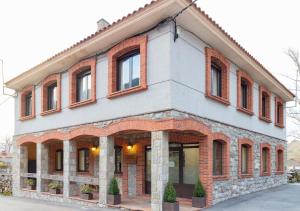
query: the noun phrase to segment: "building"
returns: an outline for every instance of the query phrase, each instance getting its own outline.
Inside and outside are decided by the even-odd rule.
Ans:
[[[206,188],[208,206],[233,197],[287,183],[285,171],[286,149],[285,102],[293,100],[294,95],[252,56],[202,11],[189,0],[157,0],[108,26],[101,21],[99,30],[94,34],[43,62],[6,83],[7,87],[14,89],[18,92],[15,102],[16,117],[15,124],[15,150],[14,195],[68,202],[78,202],[79,186],[87,183],[94,187],[94,202],[105,206],[107,202],[107,191],[110,180],[113,176],[117,177],[123,197],[138,197],[150,194],[152,210],[161,210],[164,188],[168,180],[174,183],[178,197],[190,199],[195,181],[199,178]],[[58,196],[49,195],[47,185],[52,180],[60,181],[63,185],[63,194]],[[36,191],[27,191],[24,182],[26,178],[36,178]],[[170,18],[183,10],[175,19]]]

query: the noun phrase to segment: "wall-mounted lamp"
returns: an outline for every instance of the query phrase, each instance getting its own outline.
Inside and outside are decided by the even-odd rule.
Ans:
[[[133,148],[133,144],[131,143],[129,143],[127,147],[128,150],[132,150]]]
[[[96,143],[93,143],[93,146],[91,148],[92,151],[96,151],[98,147]]]

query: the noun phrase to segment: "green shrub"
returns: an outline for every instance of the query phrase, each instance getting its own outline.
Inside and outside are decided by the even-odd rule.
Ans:
[[[30,186],[34,186],[35,184],[35,180],[33,179],[27,179],[26,182],[27,185]]]
[[[60,189],[61,187],[60,183],[57,181],[53,181],[49,183],[48,186],[50,189]]]
[[[12,194],[12,192],[10,191],[6,191],[2,193],[2,195],[7,196],[11,196]]]
[[[196,182],[193,194],[194,197],[205,197],[205,191],[202,184],[198,178],[197,184]]]
[[[170,182],[168,182],[165,188],[164,197],[164,202],[175,203],[176,201],[176,191],[172,183]]]
[[[91,189],[90,185],[86,184],[82,185],[80,187],[80,192],[86,194],[92,193],[92,187]]]
[[[8,168],[8,165],[4,162],[0,161],[0,169],[4,169]]]
[[[108,194],[113,195],[119,195],[120,193],[120,192],[116,178],[112,178],[112,181],[111,179],[108,191]]]

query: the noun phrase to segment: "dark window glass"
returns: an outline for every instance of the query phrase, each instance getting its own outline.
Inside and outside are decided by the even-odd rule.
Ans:
[[[268,97],[264,92],[262,95],[262,115],[263,117],[267,117],[267,107],[268,101],[267,103],[268,99]]]
[[[47,107],[48,110],[52,110],[57,108],[57,83],[55,83],[49,86],[48,87],[48,100],[47,98],[48,102]]]
[[[277,123],[279,124],[283,122],[282,118],[281,120],[282,114],[281,116],[282,112],[282,108],[283,109],[281,104],[279,103],[277,103]]]
[[[122,171],[122,147],[117,146],[116,148],[115,146],[115,173],[121,173]]]
[[[91,71],[89,70],[87,70],[80,73],[76,76],[77,84],[76,91],[77,89],[76,101],[79,102],[87,100],[91,98]]]
[[[222,175],[223,173],[223,143],[220,141],[215,140],[213,143],[213,175]]]
[[[263,148],[262,153],[263,168],[263,172],[266,173],[268,171],[267,166],[267,161],[268,153],[268,149],[267,148]]]
[[[220,66],[218,64],[212,63],[211,66],[211,93],[213,96],[217,96],[222,97],[222,70]]]
[[[61,149],[59,150],[57,150],[55,156],[55,170],[58,171],[62,171],[63,169],[63,150]]]
[[[30,116],[32,113],[32,94],[31,92],[25,96],[25,116]]]
[[[249,154],[249,146],[245,145],[242,145],[241,148],[241,170],[242,174],[247,174],[248,172],[248,168],[249,168],[248,164]]]
[[[283,163],[283,151],[282,150],[278,150],[277,153],[277,171],[283,171],[284,170]]]
[[[89,149],[85,148],[83,148],[78,150],[78,172],[88,172],[89,164]]]
[[[118,67],[117,72],[117,91],[124,90],[132,87],[139,86],[140,82],[140,53],[139,49],[129,53],[124,56],[120,57],[117,62]]]
[[[241,82],[241,104],[243,108],[247,109],[248,107],[248,85],[247,81],[246,81],[242,79]]]

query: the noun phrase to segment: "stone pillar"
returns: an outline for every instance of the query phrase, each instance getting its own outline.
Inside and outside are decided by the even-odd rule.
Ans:
[[[107,205],[107,194],[109,186],[109,184],[114,175],[114,141],[113,137],[100,137],[100,145],[99,174],[99,203],[103,205]]]
[[[63,161],[64,159],[63,168],[63,192],[64,198],[66,198],[70,197],[70,176],[74,176],[74,171],[76,171],[76,147],[75,143],[69,140],[64,140],[63,143]],[[75,170],[74,168],[75,165]],[[74,154],[75,152],[75,156]]]
[[[163,198],[164,190],[169,178],[169,139],[168,132],[162,131],[151,132],[151,210],[162,211]]]
[[[50,157],[49,153],[49,149],[48,145],[44,144],[41,144],[41,178],[42,176],[41,190],[42,192],[45,191],[47,184],[46,180],[43,180],[43,176],[48,175],[49,173],[49,161]]]
[[[41,143],[37,143],[36,150],[37,150],[36,153],[36,189],[39,194],[42,190],[42,179],[41,175],[42,163],[42,145]]]
[[[16,144],[16,142],[14,139],[13,148],[13,158],[12,167],[13,185],[13,195],[17,197],[20,190],[22,187],[21,177],[21,173],[22,173],[24,168],[24,164],[23,164],[25,159],[24,156],[24,152],[26,152],[26,158],[27,156],[27,151],[23,149],[26,148]],[[26,166],[27,168],[27,165]]]

